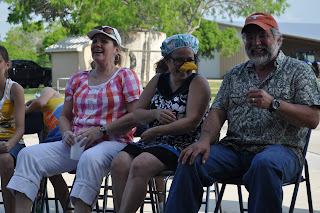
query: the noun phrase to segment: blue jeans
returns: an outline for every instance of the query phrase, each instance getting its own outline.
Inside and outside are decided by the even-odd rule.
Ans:
[[[17,143],[9,152],[9,153],[14,159],[14,163],[16,166],[16,163],[17,157],[19,153],[25,146],[24,144]],[[8,141],[9,140],[0,139],[0,140],[4,141]],[[1,152],[0,152],[1,155],[3,153]]]
[[[218,180],[244,176],[242,177],[249,194],[248,207],[248,213],[282,213],[282,201],[283,197],[282,186],[282,182],[291,180],[295,178],[300,168],[300,163],[297,155],[291,150],[280,145],[270,145],[257,154],[246,151],[236,152],[229,148],[219,144],[212,145],[209,157],[205,164],[201,163],[202,156],[198,155],[193,165],[179,163],[171,186],[165,212],[170,213],[184,212],[185,213],[194,213],[199,211],[201,205],[203,193],[203,187],[210,186]]]

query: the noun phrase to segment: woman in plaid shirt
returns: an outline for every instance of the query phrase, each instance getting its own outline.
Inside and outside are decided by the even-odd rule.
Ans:
[[[16,193],[17,199],[17,212],[29,212],[39,187],[42,177],[68,172],[76,169],[76,178],[71,195],[71,200],[75,207],[75,212],[91,212],[91,207],[95,204],[102,180],[109,170],[113,157],[128,144],[133,140],[133,129],[135,125],[132,112],[142,91],[142,86],[135,72],[128,68],[118,67],[121,59],[119,54],[121,43],[121,37],[116,29],[106,26],[100,26],[95,28],[87,34],[92,41],[91,49],[93,59],[96,65],[94,70],[77,72],[70,79],[66,86],[64,106],[59,119],[59,127],[63,137],[60,143],[48,143],[27,147],[25,152],[21,153],[15,174],[8,185],[9,189]],[[78,142],[83,139],[81,146],[85,146],[85,150],[78,161],[70,159],[70,147],[75,144],[75,138]]]

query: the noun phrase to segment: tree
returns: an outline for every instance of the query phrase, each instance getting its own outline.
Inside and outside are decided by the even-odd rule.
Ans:
[[[209,21],[204,19],[201,22],[200,28],[192,34],[199,39],[200,45],[201,56],[207,58],[214,58],[214,50],[217,49],[220,54],[227,57],[230,56],[239,49],[241,42],[236,36],[236,29],[232,28],[227,28],[222,31],[220,31],[216,22]]]
[[[42,45],[43,33],[40,32],[44,30],[42,25],[38,25],[37,23],[32,23],[34,24],[30,24],[28,28],[20,27],[15,27],[10,29],[5,38],[5,42],[1,43],[8,49],[8,51],[10,54],[10,58],[15,59],[25,59],[36,60],[37,62],[38,53],[37,55],[37,50],[41,48]]]
[[[168,36],[179,33],[184,33],[201,35],[201,42],[206,44],[201,46],[201,51],[205,56],[212,57],[212,51],[216,49],[228,55],[235,49],[233,45],[241,44],[235,35],[235,31],[229,30],[222,32],[216,27],[214,33],[211,28],[206,28],[214,26],[202,18],[206,15],[210,15],[215,16],[220,14],[227,18],[236,17],[245,17],[256,11],[266,12],[278,15],[284,12],[288,5],[285,0],[93,0],[30,0],[2,0],[9,4],[9,14],[8,21],[15,24],[20,23],[24,26],[32,20],[35,16],[40,18],[43,22],[50,23],[58,19],[68,35],[84,34],[97,25],[105,25],[116,26],[121,32],[127,32],[132,28],[143,28],[165,32]],[[204,41],[215,34],[228,34],[228,40],[232,45],[228,45],[224,42],[226,37],[219,36],[215,37],[220,41]],[[230,35],[234,32],[233,36]]]
[[[46,35],[42,41],[42,43],[43,49],[66,38],[67,37],[67,33],[66,31],[61,25],[58,21],[55,21],[48,26],[46,30]]]
[[[47,36],[47,32],[43,26],[42,22],[35,22],[24,25],[26,26],[12,27],[7,33],[4,42],[0,42],[2,45],[6,47],[10,55],[10,59],[27,59],[32,60],[38,63],[43,66],[47,66],[50,65],[49,60],[49,55],[44,52],[45,45],[45,40],[52,35],[57,38],[54,43],[58,41],[59,37],[56,33],[52,33]],[[63,39],[67,35],[63,29]]]

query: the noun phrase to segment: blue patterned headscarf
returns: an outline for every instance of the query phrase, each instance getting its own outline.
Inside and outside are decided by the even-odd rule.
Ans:
[[[161,48],[160,46],[162,56],[168,55],[173,51],[180,48],[189,48],[193,50],[194,54],[197,54],[199,47],[199,40],[195,37],[191,35],[187,34],[177,34],[172,36],[171,36],[164,40],[162,43]]]

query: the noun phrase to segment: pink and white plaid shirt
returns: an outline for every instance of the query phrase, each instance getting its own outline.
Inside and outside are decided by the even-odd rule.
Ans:
[[[67,83],[65,93],[65,101],[73,101],[73,119],[71,124],[74,133],[78,133],[81,129],[103,125],[115,121],[127,113],[126,104],[139,99],[143,89],[138,77],[134,71],[128,68],[119,68],[113,76],[108,82],[95,86],[89,86],[88,81],[89,71],[82,71],[75,73]],[[116,141],[124,143],[132,143],[134,128],[130,131],[122,134],[106,135],[103,139],[103,141]],[[94,145],[101,141],[97,141]]]

